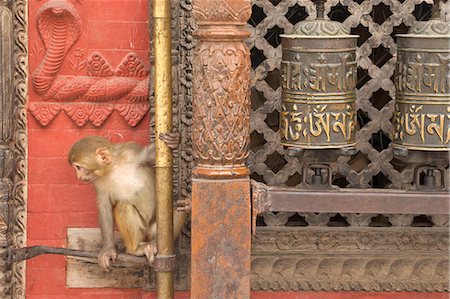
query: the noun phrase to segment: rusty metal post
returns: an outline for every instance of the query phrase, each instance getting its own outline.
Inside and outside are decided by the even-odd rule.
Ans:
[[[243,41],[249,34],[246,28],[246,23],[251,14],[251,0],[193,0],[193,13],[199,29],[195,32],[199,42],[194,51],[193,60],[193,122],[192,127],[193,153],[196,163],[193,173],[192,186],[192,256],[191,279],[191,299],[214,298],[250,298],[250,242],[251,238],[250,219],[250,189],[249,172],[245,164],[248,153],[250,124],[249,120],[250,108],[249,80],[251,63],[249,51]]]
[[[156,171],[156,194],[157,200],[156,207],[157,229],[157,248],[158,252],[156,265],[159,260],[164,260],[173,259],[174,254],[173,233],[173,204],[172,200],[173,184],[172,172],[173,160],[172,153],[169,147],[158,138],[159,134],[164,133],[171,132],[172,128],[172,92],[171,51],[170,0],[155,0],[153,4],[154,36],[155,57],[154,68],[155,113]],[[158,299],[174,298],[174,276],[173,269],[156,269],[157,291]]]

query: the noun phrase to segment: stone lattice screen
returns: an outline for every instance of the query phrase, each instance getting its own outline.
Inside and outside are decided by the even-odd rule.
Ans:
[[[359,35],[356,54],[358,66],[357,99],[357,114],[358,120],[356,154],[351,157],[341,157],[331,164],[333,172],[333,185],[349,188],[377,188],[408,189],[412,187],[414,166],[403,163],[393,158],[392,136],[393,128],[392,120],[394,109],[395,89],[393,81],[397,53],[396,34],[404,34],[412,24],[418,20],[428,20],[431,15],[431,1],[413,0],[354,0],[328,0],[325,5],[325,17],[340,22],[354,34]],[[279,126],[279,113],[281,102],[280,68],[282,51],[280,34],[291,34],[295,24],[303,20],[317,18],[314,2],[306,0],[254,0],[252,17],[247,24],[252,36],[246,41],[251,51],[252,69],[251,76],[252,100],[251,123],[251,151],[249,161],[253,179],[264,182],[269,185],[298,186],[302,181],[301,173],[302,165],[298,158],[288,156],[286,151],[280,143]],[[450,8],[449,3],[441,3],[442,16],[446,18]],[[316,159],[313,155],[307,159]]]

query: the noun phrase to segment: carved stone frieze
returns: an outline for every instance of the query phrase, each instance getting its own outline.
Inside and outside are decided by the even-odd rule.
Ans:
[[[45,126],[49,125],[58,114],[62,111],[73,120],[76,125],[80,127],[90,123],[96,127],[100,127],[107,119],[113,111],[117,111],[130,126],[136,126],[148,112],[150,108],[150,104],[145,102],[141,103],[125,104],[99,104],[87,105],[69,104],[47,103],[30,103],[28,107],[31,114],[33,115],[40,125]]]
[[[396,229],[374,228],[306,228],[298,229],[288,228],[268,229],[260,228],[252,242],[252,290],[305,290],[324,291],[341,290],[364,291],[397,291],[444,292],[449,290],[448,279],[449,267],[448,228],[425,229],[421,228]]]
[[[99,51],[91,52],[87,59],[83,60],[84,50],[76,49],[77,62],[67,61],[76,76],[58,74],[67,57],[69,51],[81,36],[81,21],[76,8],[66,0],[52,0],[45,3],[37,13],[37,27],[45,48],[45,57],[32,75],[32,86],[34,91],[42,97],[42,101],[30,103],[30,112],[42,126],[47,126],[62,110],[72,119],[77,126],[83,126],[90,122],[97,127],[103,124],[113,111],[117,111],[131,126],[135,126],[149,111],[148,101],[149,97],[149,68],[141,59],[137,53],[131,52],[126,55],[115,69]],[[81,73],[82,69],[86,69],[86,73]]]
[[[252,258],[252,290],[273,290],[284,291],[288,290],[301,291],[334,291],[338,290],[349,291],[398,291],[421,292],[448,292],[448,257],[443,257],[404,256],[400,255],[394,256],[386,256],[372,255],[356,256],[328,254],[323,256],[312,255],[304,256],[291,255],[287,256],[260,256]]]
[[[448,232],[448,228],[360,228],[303,227],[302,229],[286,227],[276,228],[273,227],[269,228],[260,227],[253,238],[252,249],[255,252],[275,252],[282,251],[291,252],[319,251],[323,252],[328,251],[350,253],[365,251],[372,253],[385,253],[390,254],[395,252],[400,253],[431,252],[445,254],[448,252],[449,239]]]

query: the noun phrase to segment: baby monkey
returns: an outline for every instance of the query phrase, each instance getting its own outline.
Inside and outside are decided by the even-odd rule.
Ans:
[[[98,256],[99,265],[109,271],[117,255],[114,242],[114,221],[124,241],[127,253],[139,256],[145,255],[152,264],[156,253],[156,199],[155,172],[154,167],[156,155],[154,142],[143,148],[134,142],[118,143],[111,143],[107,139],[96,136],[90,136],[77,141],[72,147],[68,155],[69,163],[75,168],[78,179],[95,186],[102,239],[102,248]],[[174,209],[174,240],[179,235],[186,218],[186,213]],[[179,142],[179,133],[169,133],[167,134],[160,134],[160,138],[172,149],[176,148]]]

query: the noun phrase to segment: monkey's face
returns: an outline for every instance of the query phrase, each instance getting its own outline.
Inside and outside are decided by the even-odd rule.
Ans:
[[[76,171],[77,177],[80,181],[87,183],[94,183],[94,182],[97,178],[97,177],[94,172],[94,171],[89,170],[81,165],[77,163],[73,163],[72,165]]]

